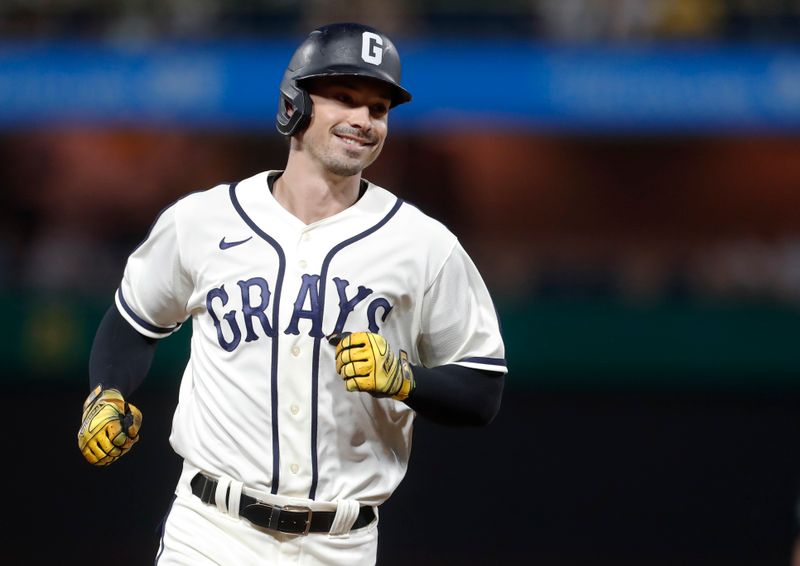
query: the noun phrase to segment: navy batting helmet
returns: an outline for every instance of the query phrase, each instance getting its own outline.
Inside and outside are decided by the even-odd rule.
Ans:
[[[353,23],[338,23],[324,26],[312,32],[295,52],[284,74],[280,87],[280,98],[276,121],[277,130],[284,135],[290,136],[306,127],[311,116],[311,99],[302,84],[307,79],[331,76],[356,76],[373,78],[390,86],[392,94],[391,107],[411,100],[411,94],[399,84],[401,73],[401,65],[398,52],[389,38],[371,27]],[[293,110],[290,116],[289,107]]]

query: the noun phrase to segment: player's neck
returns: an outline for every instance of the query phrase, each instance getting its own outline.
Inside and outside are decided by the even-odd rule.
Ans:
[[[290,162],[281,176],[275,182],[273,189],[273,197],[288,211],[307,225],[324,219],[339,213],[354,204],[358,200],[361,174],[345,177],[319,172],[315,173],[292,166]]]

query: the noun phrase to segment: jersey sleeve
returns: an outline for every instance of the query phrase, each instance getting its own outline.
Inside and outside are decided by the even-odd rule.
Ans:
[[[154,338],[162,338],[174,333],[189,316],[187,305],[193,288],[192,279],[182,264],[176,217],[176,205],[174,204],[161,213],[144,241],[128,258],[122,281],[116,293],[115,301],[120,314],[141,334]]]
[[[457,242],[435,279],[424,295],[421,318],[421,337],[419,348],[422,363],[428,368],[448,364],[456,364],[475,369],[506,373],[507,369],[504,346],[495,309],[487,288],[476,267],[460,244]]]

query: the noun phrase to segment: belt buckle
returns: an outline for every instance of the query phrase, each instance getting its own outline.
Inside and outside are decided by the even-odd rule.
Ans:
[[[312,518],[313,516],[313,512],[311,508],[306,506],[298,505],[286,505],[282,507],[282,511],[301,513],[306,513],[307,515],[305,521],[305,527],[303,533],[297,533],[306,536],[310,531]]]

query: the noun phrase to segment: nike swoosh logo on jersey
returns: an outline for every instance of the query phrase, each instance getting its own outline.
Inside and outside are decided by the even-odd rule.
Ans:
[[[224,237],[220,240],[219,245],[220,250],[225,250],[245,243],[252,239],[252,236],[251,236],[243,240],[230,242],[226,242]]]

